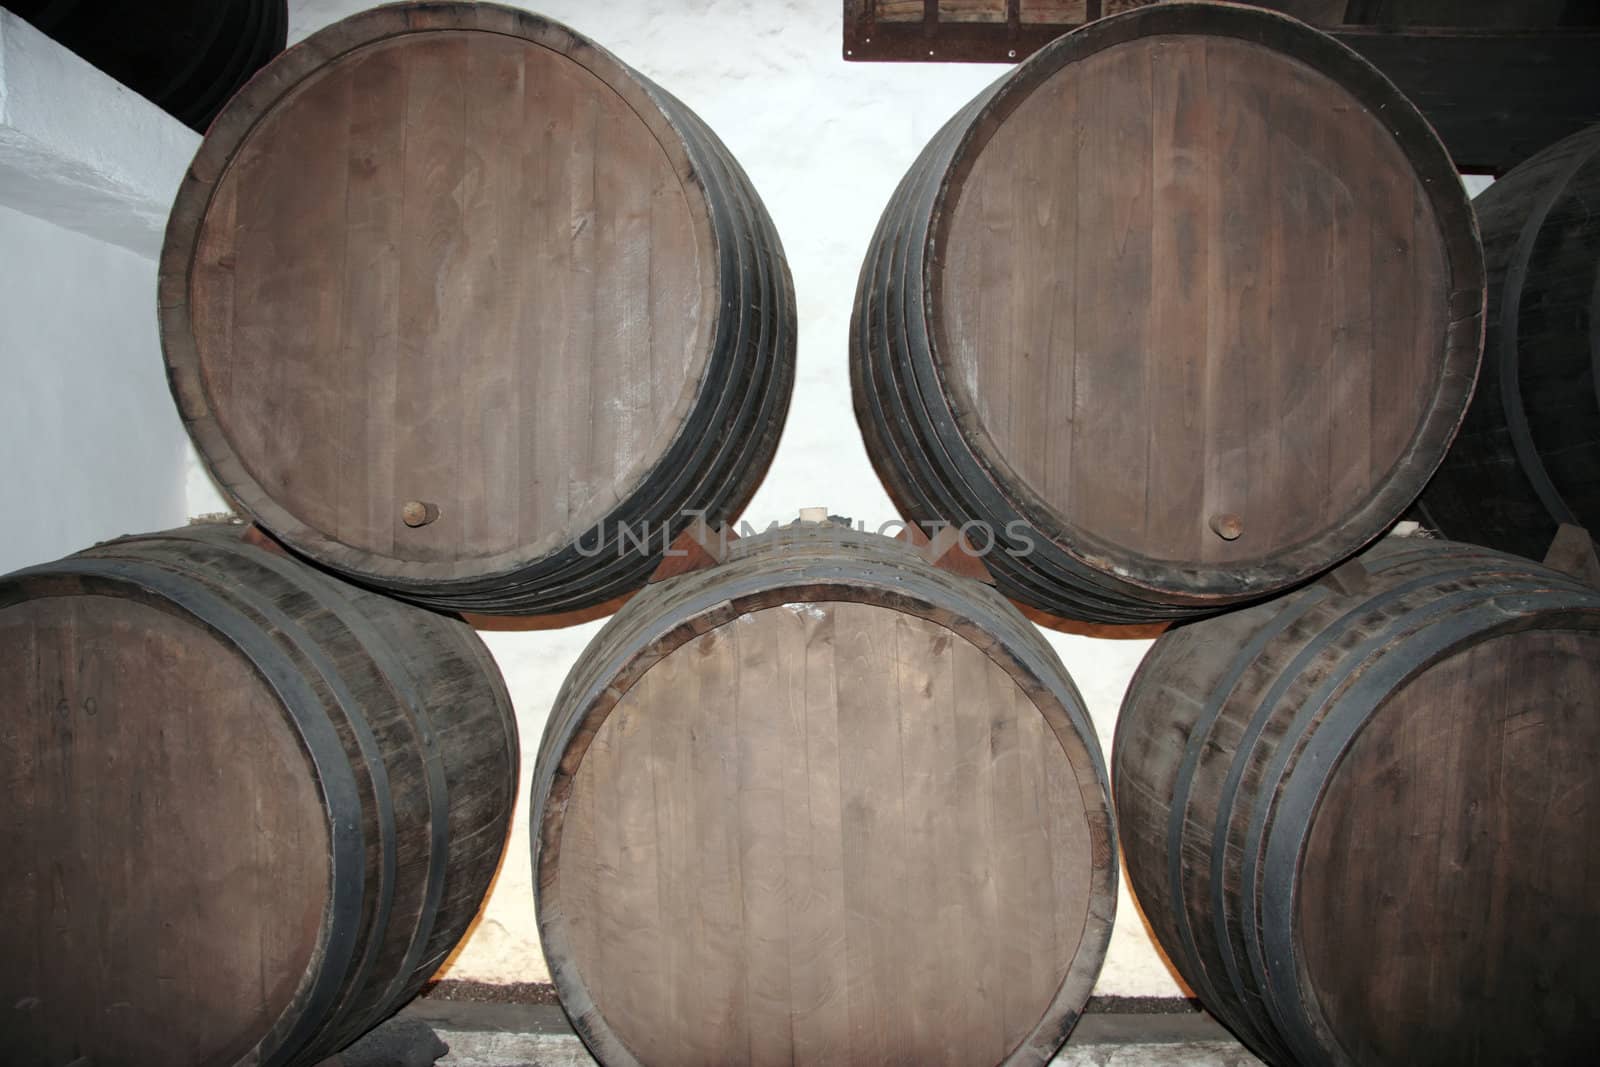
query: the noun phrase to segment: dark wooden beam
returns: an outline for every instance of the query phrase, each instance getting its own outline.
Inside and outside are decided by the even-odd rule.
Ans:
[[[1600,120],[1600,79],[1594,75],[1600,50],[1600,3],[1595,0],[1531,0],[1526,6],[1471,0],[1274,0],[1257,4],[1316,23],[1373,63],[1413,100],[1436,129],[1461,171],[1500,174],[1547,145]],[[1016,2],[993,0],[994,12],[979,19],[983,0],[926,0],[915,18],[881,18],[883,0],[845,0],[843,56],[849,61],[1018,63],[1057,37],[1090,21],[1140,4],[1139,0],[1092,0],[1054,5],[1050,21],[1028,21]]]
[[[1343,29],[1333,35],[1377,66],[1412,100],[1434,126],[1460,171],[1501,175],[1537,151],[1600,120],[1600,32],[1592,30],[1520,32],[1422,30],[1400,31]]]

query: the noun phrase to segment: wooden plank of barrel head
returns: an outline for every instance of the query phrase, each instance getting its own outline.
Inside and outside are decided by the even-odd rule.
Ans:
[[[1483,232],[1490,295],[1484,372],[1460,433],[1418,504],[1423,519],[1447,536],[1541,559],[1561,522],[1600,531],[1600,269],[1600,215],[1593,208],[1600,191],[1600,125],[1563,140],[1524,162],[1479,195],[1473,203]]]
[[[0,827],[0,912],[0,1045],[5,1063],[28,1067],[92,1062],[97,1067],[252,1065],[276,1067],[314,1063],[353,1040],[408,1000],[442,963],[474,918],[502,854],[515,794],[518,751],[513,713],[496,668],[472,630],[454,619],[359,590],[243,540],[241,527],[216,525],[126,539],[0,578],[0,687],[9,695],[0,740],[8,808]]]
[[[1390,538],[1360,557],[1364,570],[1310,585],[1271,602],[1178,628],[1159,640],[1131,684],[1118,725],[1113,764],[1118,821],[1133,890],[1167,955],[1207,1006],[1269,1062],[1302,1065],[1574,1063],[1590,1059],[1600,974],[1600,774],[1600,591],[1516,557],[1461,544]]]
[[[721,522],[743,507],[771,461],[792,385],[795,336],[792,285],[772,224],[744,173],[691,111],[593,43],[542,17],[486,3],[428,3],[380,7],[327,27],[280,56],[232,101],[210,130],[176,199],[161,266],[161,330],[175,398],[208,468],[229,497],[294,550],[363,582],[443,608],[535,614],[581,609],[640,586],[695,508]]]
[[[886,208],[861,272],[850,342],[856,413],[878,473],[903,514],[918,522],[985,523],[1005,549],[986,560],[1003,592],[1034,607],[1104,623],[1189,616],[1292,587],[1362,547],[1408,507],[1443,454],[1471,392],[1482,340],[1483,265],[1469,205],[1444,150],[1418,113],[1374,68],[1328,37],[1282,15],[1240,6],[1172,2],[1104,19],[1058,39],[980,95],[935,135]]]
[[[897,542],[832,526],[800,526],[734,543],[719,566],[651,586],[620,611],[574,665],[548,723],[534,778],[534,861],[540,936],[562,1004],[591,1051],[603,1064],[852,1063],[1045,1064],[1085,1004],[1106,948],[1115,905],[1116,861],[1103,766],[1082,702],[1057,658],[1013,607],[989,589],[934,569]]]

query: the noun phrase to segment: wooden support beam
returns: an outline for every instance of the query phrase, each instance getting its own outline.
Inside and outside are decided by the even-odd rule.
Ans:
[[[895,538],[917,549],[931,565],[942,570],[991,585],[994,580],[983,560],[983,556],[955,526],[946,525],[937,530],[932,538],[916,524],[908,523]]]
[[[713,526],[698,520],[681,533],[666,550],[662,561],[648,581],[654,583],[717,565],[726,557],[729,544],[739,536],[731,527],[720,524]]]
[[[732,528],[696,522],[684,531],[671,543],[662,560],[646,583],[651,584],[716,565],[725,557],[727,546],[739,537]],[[461,617],[476,629],[487,631],[526,631],[560,629],[612,615],[637,594],[629,593],[578,611],[551,614],[523,616],[488,615],[464,612]]]
[[[1264,0],[1256,5],[1297,17],[1328,32],[1383,71],[1414,102],[1435,128],[1460,171],[1500,175],[1542,148],[1600,120],[1600,79],[1593,74],[1600,51],[1600,5],[1558,0],[1506,4],[1499,0]],[[908,5],[907,0],[844,0],[843,58],[850,61],[1018,63],[1056,38],[1092,21],[1154,0],[1064,1],[1018,8],[1006,0],[928,0]]]
[[[1564,523],[1559,526],[1544,560],[1545,565],[1600,589],[1600,562],[1590,535],[1584,527]]]

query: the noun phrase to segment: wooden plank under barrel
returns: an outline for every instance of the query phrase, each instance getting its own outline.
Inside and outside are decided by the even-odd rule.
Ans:
[[[1305,581],[1373,540],[1408,507],[1442,457],[1469,398],[1481,348],[1482,262],[1469,205],[1447,155],[1421,117],[1374,68],[1326,36],[1282,15],[1238,6],[1171,3],[1096,21],[1047,46],[952,117],[908,173],[884,214],[861,273],[850,345],[856,412],[878,474],[904,515],[920,523],[980,523],[1001,547],[985,559],[1001,591],[1036,608],[1103,623],[1186,617],[1271,594]]]
[[[690,110],[598,46],[551,20],[490,3],[433,3],[379,7],[324,28],[279,57],[231,103],[208,132],[174,206],[161,265],[161,330],[174,396],[207,467],[230,499],[293,549],[356,580],[447,609],[497,613],[552,613],[587,608],[639,587],[697,508],[715,522],[737,515],[761,480],[777,444],[792,384],[795,330],[792,284],[774,228],[744,173]]]
[[[628,603],[585,651],[562,688],[541,745],[533,789],[534,857],[540,937],[561,1002],[593,1054],[604,1064],[1046,1064],[1084,1007],[1106,951],[1115,904],[1117,865],[1103,765],[1083,703],[1058,659],[1017,610],[987,587],[935,569],[897,541],[819,524],[736,541],[718,566],[654,585]]]

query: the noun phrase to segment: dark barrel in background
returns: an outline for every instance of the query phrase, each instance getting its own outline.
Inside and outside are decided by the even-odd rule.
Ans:
[[[123,539],[0,578],[0,683],[8,711],[0,725],[8,813],[0,826],[0,909],[7,918],[0,932],[0,1043],[6,1063],[303,1067],[332,1054],[402,1006],[436,972],[475,916],[500,861],[514,804],[519,756],[514,716],[498,672],[472,628],[455,619],[361,590],[253,542],[241,526],[217,525]]]
[[[7,8],[122,83],[152,101],[186,125],[202,133],[232,94],[285,47],[288,24],[288,0],[145,0],[139,3],[107,3],[96,0],[8,0]]]
[[[1101,967],[1114,914],[1117,862],[1104,767],[1086,709],[1059,660],[1016,609],[986,586],[936,570],[899,542],[829,525],[801,526],[734,542],[720,565],[652,585],[622,608],[575,664],[548,720],[533,780],[534,863],[540,939],[565,1010],[593,1054],[604,1064],[883,1063],[1046,1064],[1078,1018]]]
[[[689,109],[598,46],[551,20],[491,3],[424,3],[379,7],[326,27],[281,55],[227,106],[204,140],[173,208],[160,270],[160,322],[173,395],[210,473],[235,504],[295,551],[362,583],[447,610],[520,614],[574,612],[638,588],[697,509],[714,523],[737,515],[766,471],[783,425],[794,372],[795,317],[791,280],[772,224],[742,169]]]
[[[1003,593],[1034,608],[1096,622],[1142,622],[1191,616],[1279,592],[1313,576],[1372,541],[1410,505],[1445,452],[1471,393],[1481,347],[1484,283],[1475,222],[1448,155],[1418,112],[1370,65],[1327,36],[1281,14],[1235,5],[1169,3],[1096,21],[1051,43],[975,99],[932,139],[887,206],[861,272],[850,341],[856,415],[879,476],[904,516],[920,523],[981,524],[1000,544],[985,560]]]
[[[1515,168],[1473,200],[1482,232],[1489,282],[1488,323],[1483,370],[1462,430],[1418,504],[1421,519],[1448,537],[1486,545],[1537,559],[1544,556],[1560,523],[1600,529],[1600,268],[1600,125],[1561,140]]]
[[[1529,561],[1472,545],[1390,537],[1329,577],[1273,601],[1179,627],[1159,639],[1132,682],[1119,719],[1113,761],[1118,823],[1133,891],[1166,954],[1205,1005],[1268,1062],[1299,1065],[1581,1063],[1590,1058],[1600,977],[1600,785],[1600,591]]]

